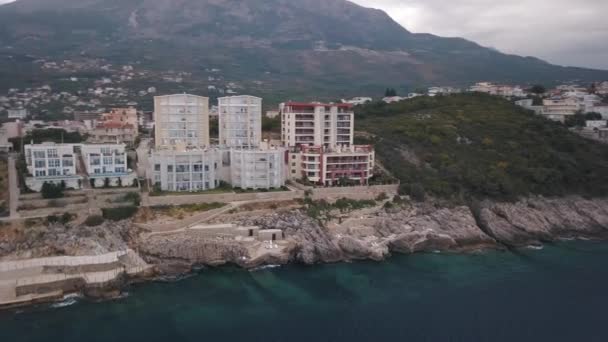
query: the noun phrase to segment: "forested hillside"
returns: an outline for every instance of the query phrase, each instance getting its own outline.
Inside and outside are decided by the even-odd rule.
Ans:
[[[389,170],[402,181],[402,190],[417,197],[428,195],[457,200],[467,200],[474,198],[513,199],[531,194],[551,196],[574,194],[589,196],[608,196],[608,146],[586,140],[570,132],[561,124],[548,121],[516,106],[508,101],[497,97],[478,94],[463,94],[454,96],[424,97],[389,105],[376,103],[357,109],[357,129],[366,131],[372,134],[378,157]]]

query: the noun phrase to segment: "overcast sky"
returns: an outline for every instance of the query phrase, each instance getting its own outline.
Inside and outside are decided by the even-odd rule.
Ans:
[[[364,6],[383,9],[397,21],[410,31],[431,33],[442,36],[455,36],[467,38],[486,46],[493,47],[505,52],[539,57],[556,64],[582,66],[608,69],[608,0],[511,0],[503,1],[481,0],[350,0]]]
[[[538,57],[557,64],[591,67],[608,69],[608,0],[511,0],[503,1],[481,0],[350,0],[364,6],[383,9],[397,21],[410,31],[430,33],[442,36],[454,36],[467,38],[485,46],[493,47],[507,53]],[[12,0],[0,0],[1,4]]]

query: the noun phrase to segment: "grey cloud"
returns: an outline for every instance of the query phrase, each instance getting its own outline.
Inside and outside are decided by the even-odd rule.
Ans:
[[[553,0],[549,1],[527,0],[514,0],[502,2],[483,0],[351,0],[359,5],[383,9],[397,21],[411,31],[432,33],[442,36],[454,36],[463,37],[508,53],[536,56],[557,64],[582,66],[608,69],[608,21],[604,19],[608,10],[608,0]]]

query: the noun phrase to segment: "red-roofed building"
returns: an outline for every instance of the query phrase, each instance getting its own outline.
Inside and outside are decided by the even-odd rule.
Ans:
[[[351,184],[364,185],[372,178],[375,162],[375,153],[372,146],[358,146],[353,144],[354,136],[354,118],[353,105],[348,103],[334,104],[291,102],[287,102],[280,105],[280,111],[282,122],[282,143],[290,150],[288,158],[290,179],[305,179],[310,182],[325,186],[347,185]]]
[[[138,120],[136,108],[115,108],[108,113],[102,114],[100,120],[96,122],[95,126],[91,133],[91,141],[98,143],[113,143],[111,144],[122,143],[132,145],[134,142],[138,134]]]

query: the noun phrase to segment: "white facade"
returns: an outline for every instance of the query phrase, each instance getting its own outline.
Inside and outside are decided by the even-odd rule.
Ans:
[[[374,100],[370,97],[355,97],[349,100],[342,99],[342,103],[345,103],[355,105],[364,105],[364,104],[372,102]]]
[[[216,149],[212,149],[192,148],[184,151],[179,151],[168,149],[156,151],[152,153],[149,164],[152,169],[148,174],[150,175],[152,184],[163,191],[182,192],[197,192],[214,189],[219,185],[220,177],[220,171],[222,160],[222,152]]]
[[[580,109],[579,103],[576,99],[570,98],[553,98],[543,100],[543,109],[541,114],[547,118],[554,121],[565,122],[566,117],[571,116],[577,113]]]
[[[26,118],[28,116],[28,112],[27,109],[23,108],[17,108],[15,109],[8,109],[8,118],[11,119],[18,119],[22,120]]]
[[[245,189],[262,189],[279,188],[285,185],[285,156],[286,150],[283,148],[273,148],[271,149],[257,149],[253,150],[233,149],[230,152],[230,166],[231,182],[232,186]]]
[[[391,97],[385,97],[381,100],[384,102],[388,104],[402,101],[408,99],[407,97],[393,96]]]
[[[262,99],[257,97],[249,96],[234,96],[230,97],[218,98],[219,118],[219,145],[232,148],[253,148],[258,147],[262,139]]]
[[[300,151],[296,153],[290,153],[289,160],[289,173],[290,179],[296,179],[305,178],[311,182],[327,186],[335,186],[346,180],[353,183],[364,185],[373,177],[373,172],[375,165],[375,152],[371,146],[352,146],[344,148],[337,148],[333,149],[318,147],[305,147]]]
[[[56,184],[64,183],[67,188],[80,189],[82,177],[78,176],[76,170],[76,166],[77,160],[75,150],[75,144],[66,144],[44,143],[42,144],[30,144],[24,146],[25,159],[27,166],[28,172],[31,176],[26,179],[26,184],[32,191],[40,191],[45,182]]]
[[[109,186],[131,186],[135,178],[135,174],[128,169],[127,162],[126,148],[124,144],[89,144],[81,146],[82,155],[86,171],[93,183],[95,187],[100,187],[105,186],[107,181]]]
[[[281,118],[282,122],[282,141],[285,147],[294,147],[310,145],[319,146],[349,146],[353,144],[354,134],[354,113],[350,104],[336,104],[304,103],[288,102],[280,105]]]
[[[185,94],[179,94],[177,95],[158,96],[154,98],[155,143],[157,148],[162,148],[176,146],[190,146],[194,147],[209,146],[209,99],[205,97]]]
[[[430,87],[428,90],[428,96],[433,97],[439,95],[446,95],[460,93],[461,91],[462,90],[456,88],[450,87]]]

